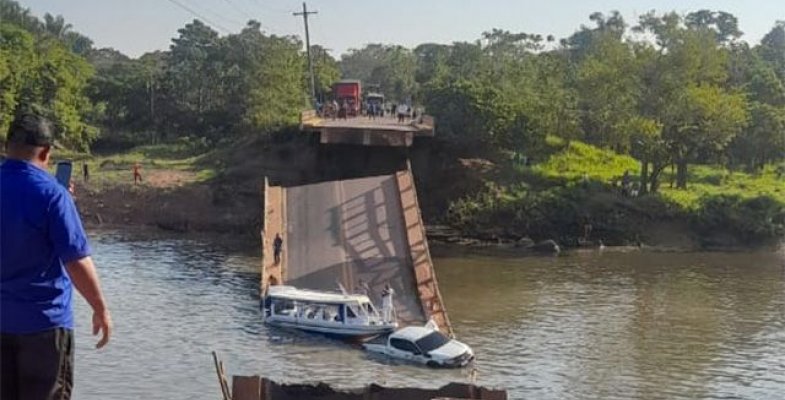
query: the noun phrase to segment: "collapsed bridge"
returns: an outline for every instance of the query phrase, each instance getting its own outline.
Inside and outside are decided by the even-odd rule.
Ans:
[[[358,286],[360,280],[370,286],[370,298],[378,304],[383,287],[389,283],[396,293],[394,299],[399,321],[404,325],[421,324],[432,318],[444,332],[453,332],[440,294],[427,242],[410,163],[404,165],[382,174],[288,186],[272,185],[265,179],[263,212],[262,293],[269,284],[287,283],[296,287],[319,290],[335,290],[339,283],[350,290]],[[433,136],[433,120],[427,116],[403,125],[390,118],[364,119],[322,120],[312,112],[303,112],[301,130],[306,133],[318,134],[321,147],[336,144],[364,146],[409,147],[416,136]],[[270,250],[276,234],[281,234],[284,245],[281,263],[275,264]]]

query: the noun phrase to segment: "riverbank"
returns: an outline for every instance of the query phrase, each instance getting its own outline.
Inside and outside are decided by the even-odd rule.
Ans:
[[[561,246],[571,248],[610,246],[648,246],[670,248],[721,250],[751,248],[773,244],[785,239],[785,179],[773,165],[755,174],[702,165],[691,166],[687,190],[671,187],[672,173],[667,170],[662,173],[657,193],[646,193],[620,187],[626,173],[629,177],[630,187],[635,187],[640,166],[636,159],[575,141],[569,143],[550,137],[547,147],[533,160],[525,161],[517,154],[491,153],[481,158],[460,157],[450,163],[449,154],[461,154],[461,150],[443,151],[441,165],[430,165],[425,174],[415,173],[424,182],[418,188],[423,197],[424,211],[431,221],[445,225],[460,233],[451,241],[473,244],[502,243],[502,247],[525,243],[553,240]],[[478,153],[475,149],[463,149],[465,156]],[[451,193],[447,198],[437,196],[445,192]]]
[[[581,144],[554,144],[549,156],[533,165],[487,159],[469,159],[437,142],[420,143],[407,153],[389,151],[381,158],[379,149],[343,149],[323,151],[305,135],[251,140],[233,146],[207,151],[184,140],[174,144],[140,147],[120,153],[93,156],[64,155],[75,160],[75,172],[86,162],[90,172],[89,181],[75,175],[77,201],[88,227],[148,226],[181,233],[209,232],[235,236],[241,242],[256,246],[261,225],[261,188],[264,175],[277,184],[295,184],[333,177],[351,177],[361,173],[381,173],[407,157],[411,158],[430,239],[435,244],[521,253],[551,253],[548,241],[561,248],[646,247],[665,251],[730,250],[769,245],[785,230],[785,180],[780,186],[773,170],[756,177],[736,172],[719,177],[707,167],[694,167],[694,182],[687,192],[664,187],[661,193],[635,196],[625,195],[612,183],[628,169],[635,173],[635,160]],[[142,165],[143,182],[134,183],[131,168],[137,162]]]

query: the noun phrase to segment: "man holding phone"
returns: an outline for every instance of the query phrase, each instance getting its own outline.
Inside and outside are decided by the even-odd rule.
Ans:
[[[25,113],[13,120],[6,138],[7,160],[0,165],[0,396],[4,400],[29,399],[70,399],[73,379],[74,355],[72,287],[76,288],[93,309],[93,334],[103,333],[96,347],[101,348],[108,342],[112,329],[111,318],[102,293],[87,238],[73,200],[67,189],[47,172],[53,141],[50,123],[40,116]]]

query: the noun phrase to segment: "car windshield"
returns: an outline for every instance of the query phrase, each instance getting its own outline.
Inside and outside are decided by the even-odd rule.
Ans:
[[[440,332],[435,331],[416,341],[416,343],[420,350],[427,353],[444,345],[448,343],[450,339]]]

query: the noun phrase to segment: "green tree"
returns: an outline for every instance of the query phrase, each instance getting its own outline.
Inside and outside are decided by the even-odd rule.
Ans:
[[[86,150],[97,134],[97,130],[86,122],[87,118],[93,111],[92,105],[84,93],[88,81],[93,73],[92,67],[82,58],[74,54],[59,41],[45,37],[37,38],[23,29],[3,22],[0,26],[0,70],[3,78],[0,82],[2,93],[0,100],[0,128],[5,131],[14,114],[21,108],[35,107],[44,111],[55,124],[57,139],[65,146]]]
[[[415,79],[419,86],[421,87],[429,83],[446,79],[449,73],[446,63],[450,53],[450,46],[446,45],[431,43],[426,43],[418,46],[412,51],[416,60],[416,68]]]
[[[573,61],[579,61],[588,53],[594,41],[600,38],[613,38],[620,42],[622,39],[627,27],[626,22],[618,11],[612,11],[609,16],[599,12],[594,12],[588,17],[596,25],[593,27],[588,27],[582,24],[578,31],[566,39],[562,40],[562,44],[569,52]]]
[[[22,102],[33,100],[33,94],[34,88],[30,87],[34,78],[38,60],[35,49],[35,40],[33,35],[18,27],[8,24],[0,24],[0,134],[5,135],[9,125],[13,118],[18,105]]]
[[[264,130],[269,131],[296,123],[299,117],[299,112],[304,108],[307,90],[303,77],[306,66],[305,58],[300,51],[302,44],[296,38],[271,36],[265,39],[262,48],[265,54],[254,74],[250,78],[248,105],[246,120],[258,130]]]
[[[165,102],[170,105],[162,110],[165,115],[164,119],[167,123],[166,130],[179,135],[189,134],[208,135],[211,132],[200,132],[206,125],[209,115],[218,105],[216,101],[216,86],[219,79],[217,65],[213,63],[219,48],[219,40],[217,32],[197,19],[178,30],[179,37],[172,39],[164,81]]]
[[[39,33],[44,29],[39,19],[32,15],[30,9],[22,7],[18,2],[11,0],[0,0],[0,22],[4,23],[13,24],[31,33]]]
[[[326,99],[326,95],[331,92],[333,84],[341,78],[341,72],[338,62],[330,55],[326,49],[318,45],[312,45],[311,50],[316,86],[317,97],[323,101]]]
[[[733,143],[729,148],[730,157],[732,161],[746,164],[750,171],[760,171],[766,164],[785,160],[785,108],[763,103],[753,102],[750,107],[750,120],[749,127],[743,131],[734,139]]]
[[[684,189],[687,184],[687,172],[688,164],[697,160],[700,154],[716,154],[723,151],[733,138],[746,125],[746,96],[725,88],[728,80],[728,51],[722,47],[715,30],[704,27],[688,27],[681,16],[672,12],[659,17],[652,12],[641,17],[637,31],[653,34],[656,39],[657,47],[644,44],[639,56],[649,59],[643,78],[646,83],[642,105],[643,115],[661,123],[663,127],[662,135],[669,150],[669,157],[677,165],[677,186]]]
[[[390,99],[394,101],[403,101],[415,95],[418,90],[416,79],[417,59],[412,51],[401,46],[389,46],[378,44],[370,44],[361,49],[353,49],[347,54],[343,55],[340,64],[343,77],[349,79],[358,79],[367,85],[376,85]]]
[[[785,21],[777,21],[774,27],[762,38],[760,46],[757,49],[762,58],[771,65],[781,81],[785,82]]]
[[[628,121],[636,117],[640,92],[638,64],[631,48],[620,40],[615,32],[599,34],[593,40],[577,68],[576,84],[579,94],[583,125],[583,129],[589,142],[602,146],[609,146],[622,153],[629,150],[629,140]]]

